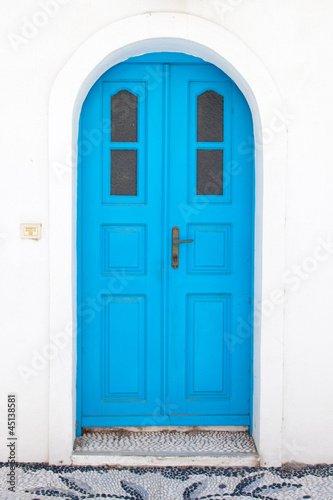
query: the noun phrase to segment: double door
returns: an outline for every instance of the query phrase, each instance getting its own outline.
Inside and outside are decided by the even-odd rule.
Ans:
[[[78,208],[79,217],[78,246],[78,315],[80,334],[78,385],[78,427],[169,425],[250,425],[251,347],[252,217],[252,173],[253,163],[251,114],[244,97],[234,83],[218,68],[197,59],[171,53],[139,57],[113,67],[100,78],[91,89],[83,105],[80,124],[80,150]]]

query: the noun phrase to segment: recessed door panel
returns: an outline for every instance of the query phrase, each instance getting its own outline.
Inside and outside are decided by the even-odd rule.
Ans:
[[[224,398],[229,397],[228,369],[229,361],[229,353],[226,347],[226,337],[230,329],[230,296],[217,294],[200,295],[194,294],[188,294],[187,299],[186,350],[187,366],[187,385],[186,400],[206,400]]]
[[[144,274],[146,269],[146,225],[125,225],[118,224],[116,225],[103,225],[102,230],[102,237],[101,246],[103,254],[102,263],[103,274],[109,274],[118,275],[121,273],[125,275],[138,274]]]
[[[195,245],[189,245],[188,250],[188,255],[187,260],[189,273],[196,273],[206,274],[215,273],[231,273],[231,224],[188,224],[189,237],[195,241]]]
[[[146,341],[145,337],[146,333],[145,317],[146,313],[145,300],[144,296],[111,295],[104,298],[106,303],[103,328],[105,349],[106,357],[104,361],[104,367],[106,371],[102,376],[106,383],[104,394],[104,399],[132,399],[145,400],[145,392],[146,354],[145,349]],[[124,363],[124,352],[126,359],[126,363]]]

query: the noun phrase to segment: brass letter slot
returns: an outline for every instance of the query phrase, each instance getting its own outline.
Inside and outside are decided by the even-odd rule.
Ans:
[[[193,242],[193,239],[183,240],[179,240],[179,228],[177,227],[173,227],[172,230],[172,267],[176,270],[179,266],[179,244],[184,243],[189,243]]]

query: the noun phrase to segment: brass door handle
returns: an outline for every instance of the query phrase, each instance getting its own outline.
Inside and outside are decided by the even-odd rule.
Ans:
[[[172,267],[176,270],[179,266],[179,244],[185,243],[189,243],[193,242],[193,239],[181,240],[179,238],[179,228],[177,227],[173,227],[172,230]]]

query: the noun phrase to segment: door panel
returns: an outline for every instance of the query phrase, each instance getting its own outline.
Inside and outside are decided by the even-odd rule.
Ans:
[[[204,69],[198,65],[172,67],[170,101],[177,103],[170,110],[170,122],[177,125],[170,128],[170,156],[169,233],[173,226],[179,226],[181,239],[193,239],[193,243],[180,245],[179,268],[170,270],[169,304],[170,321],[169,336],[168,392],[172,397],[173,408],[169,413],[172,425],[198,425],[249,424],[250,404],[250,364],[251,336],[238,338],[242,320],[249,321],[251,296],[252,174],[251,163],[247,165],[239,151],[239,144],[251,135],[251,116],[247,107],[238,112],[239,102],[244,99],[238,89],[216,68],[209,66]],[[198,141],[197,98],[211,89],[223,98],[223,136],[220,130],[220,141]],[[204,158],[200,165],[199,152],[220,153],[219,155]],[[224,171],[222,178],[217,175],[218,168]],[[202,195],[198,187],[199,182],[203,186]],[[206,129],[206,136],[199,139],[210,139]]]
[[[80,160],[78,200],[81,232],[78,241],[79,268],[78,319],[82,329],[82,352],[78,354],[81,361],[78,377],[82,398],[78,413],[79,426],[174,425],[248,425],[250,421],[251,351],[251,330],[250,326],[252,269],[252,148],[244,149],[253,133],[251,115],[245,99],[233,82],[217,68],[189,56],[162,54],[139,57],[110,69],[93,86],[83,105],[80,126]],[[194,240],[179,245],[179,268],[172,268],[172,229],[175,225],[179,228],[179,239]]]
[[[82,331],[82,422],[84,426],[122,425],[118,417],[124,414],[132,425],[142,425],[142,415],[162,414],[156,402],[162,400],[163,384],[161,355],[162,339],[160,334],[156,335],[156,325],[161,325],[162,197],[162,126],[160,118],[162,107],[162,88],[154,86],[154,80],[145,67],[129,65],[124,64],[114,68],[95,84],[84,103],[81,118],[81,158],[82,266],[80,270],[82,277],[81,317]],[[137,164],[127,157],[121,165],[115,159],[114,153],[135,153]],[[122,134],[111,131],[111,110],[113,98],[113,119],[121,122]],[[117,98],[122,90],[135,96],[134,104]],[[116,176],[131,163],[121,182]],[[99,141],[97,131],[102,131],[102,137]],[[133,124],[133,115],[137,117],[137,124]],[[132,112],[136,103],[137,113]],[[153,125],[146,128],[146,121]],[[130,122],[126,129],[126,117]],[[137,134],[130,130],[135,127]]]

